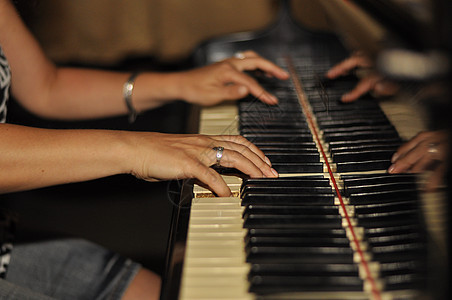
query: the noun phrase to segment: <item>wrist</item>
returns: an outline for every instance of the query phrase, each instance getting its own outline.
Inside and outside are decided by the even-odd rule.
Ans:
[[[135,79],[133,102],[135,109],[139,112],[157,107],[174,100],[183,99],[183,93],[180,87],[180,78],[179,73],[155,73],[148,72],[142,73]]]

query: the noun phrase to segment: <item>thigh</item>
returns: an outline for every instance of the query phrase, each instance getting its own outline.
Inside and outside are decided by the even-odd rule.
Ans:
[[[35,243],[15,245],[12,251],[11,260],[6,277],[6,280],[14,284],[57,299],[120,299],[125,290],[141,267],[137,264],[115,253],[97,245],[80,239],[64,239],[62,240],[47,241]]]

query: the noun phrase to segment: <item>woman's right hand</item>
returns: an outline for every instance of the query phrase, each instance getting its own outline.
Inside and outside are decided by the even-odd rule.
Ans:
[[[424,131],[426,132],[421,132],[401,146],[393,156],[391,161],[392,163],[388,170],[389,173],[402,173],[406,172],[411,173],[420,173],[430,169],[432,172],[429,177],[424,188],[427,191],[432,191],[438,188],[442,183],[446,170],[447,165],[446,160],[449,146],[448,137],[446,131]]]
[[[277,172],[271,168],[271,164],[262,151],[253,144],[241,136],[233,136],[225,135],[217,136],[195,135],[181,135],[139,132],[133,134],[133,152],[134,163],[130,173],[138,178],[149,181],[155,181],[175,179],[195,178],[199,180],[218,196],[231,196],[231,191],[220,175],[210,167],[217,162],[216,156],[217,152],[213,147],[224,147],[223,155],[221,159],[221,167],[235,168],[247,175],[254,178],[267,177],[278,177]]]
[[[363,95],[371,91],[377,96],[388,96],[393,95],[398,92],[399,87],[394,83],[387,80],[382,76],[373,70],[372,71],[373,63],[363,52],[357,51],[348,58],[332,67],[325,75],[328,79],[334,79],[346,75],[351,71],[357,68],[363,68],[371,70],[366,76],[362,77],[354,88],[341,96],[341,102],[351,102],[356,100]]]

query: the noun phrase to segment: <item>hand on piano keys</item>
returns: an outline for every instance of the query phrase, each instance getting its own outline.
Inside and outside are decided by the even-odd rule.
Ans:
[[[388,96],[393,95],[398,92],[399,87],[394,83],[385,79],[382,75],[378,74],[373,68],[373,63],[371,59],[361,52],[357,51],[348,58],[335,65],[325,74],[328,79],[334,79],[346,75],[353,70],[358,69],[356,68],[368,69],[367,74],[361,78],[361,79],[353,89],[342,95],[341,100],[343,102],[351,102],[356,100],[365,94],[371,92],[376,96]]]
[[[277,104],[278,100],[275,96],[269,93],[254,79],[242,71],[248,71],[259,70],[263,72],[268,76],[284,80],[289,78],[289,74],[273,63],[263,58],[253,51],[246,51],[241,53],[240,57],[232,57],[210,65],[181,73],[180,82],[182,98],[191,103],[207,106],[215,105],[225,100],[238,100],[250,94],[259,99],[263,102],[272,105]]]
[[[427,191],[433,191],[441,185],[445,174],[447,164],[444,163],[448,150],[447,132],[443,131],[426,131],[418,134],[409,141],[402,145],[393,156],[391,161],[392,163],[388,170],[389,173],[404,173],[402,172],[419,173],[428,170],[432,171],[432,173],[425,184],[424,189]]]
[[[135,158],[135,167],[130,172],[137,177],[149,181],[176,179],[196,178],[218,196],[230,196],[231,192],[228,186],[220,175],[209,166],[217,165],[228,168],[234,168],[253,178],[271,177],[278,177],[278,173],[272,168],[269,160],[256,146],[241,136],[227,135],[208,136],[204,135],[181,135],[138,132],[133,135],[137,138],[132,143],[134,147],[133,152],[137,155],[129,157]],[[218,153],[215,147],[223,147],[222,155],[218,158]]]

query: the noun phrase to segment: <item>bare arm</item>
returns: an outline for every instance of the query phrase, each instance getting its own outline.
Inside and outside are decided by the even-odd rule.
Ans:
[[[221,146],[225,148],[221,165],[227,167],[236,168],[252,177],[277,177],[277,173],[272,169],[268,160],[258,148],[241,136],[232,136],[173,135],[154,133],[101,130],[62,130],[40,129],[8,124],[0,124],[0,165],[2,170],[0,174],[0,193],[25,190],[59,184],[89,180],[117,174],[131,174],[141,179],[151,181],[191,178],[197,178],[220,196],[228,196],[231,192],[218,173],[209,167],[216,162],[216,151],[211,148]]]
[[[122,93],[123,84],[131,74],[87,69],[57,68],[45,55],[37,42],[25,26],[8,0],[0,0],[0,43],[12,69],[12,93],[22,105],[35,114],[46,117],[60,119],[79,119],[96,118],[123,114],[127,112]],[[133,96],[133,103],[139,112],[153,108],[175,99],[206,105],[211,105],[227,99],[239,99],[250,93],[267,103],[273,104],[278,101],[263,90],[255,80],[240,71],[259,68],[271,75],[285,80],[289,76],[277,66],[249,51],[244,59],[232,58],[217,64],[196,70],[174,73],[144,73],[137,78]]]

